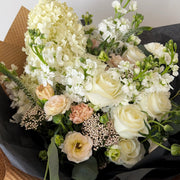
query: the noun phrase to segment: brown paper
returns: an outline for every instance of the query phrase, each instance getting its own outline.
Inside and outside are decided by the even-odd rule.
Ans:
[[[14,65],[18,66],[18,72],[17,70],[18,75],[22,74],[24,65],[25,64],[26,56],[24,52],[22,52],[22,47],[24,47],[24,34],[27,30],[27,22],[29,10],[22,6],[18,13],[7,34],[4,41],[0,41],[0,61],[3,61],[8,69],[9,67],[10,69],[11,64],[16,64]]]
[[[7,68],[11,68],[11,64],[16,64],[14,65],[18,66],[18,72],[17,70],[18,75],[22,74],[24,66],[26,60],[26,56],[24,52],[22,52],[22,47],[24,47],[24,34],[27,30],[27,22],[29,10],[23,7],[22,6],[17,15],[8,32],[4,41],[0,41],[0,61],[4,62]],[[1,149],[0,150],[0,180],[40,180],[27,174],[13,166],[12,165]]]
[[[12,165],[1,149],[0,150],[0,180],[41,180],[38,178],[34,177],[27,174],[22,171],[21,171]]]

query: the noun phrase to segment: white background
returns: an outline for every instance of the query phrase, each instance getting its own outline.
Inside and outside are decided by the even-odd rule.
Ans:
[[[173,24],[180,23],[180,0],[137,0],[138,4],[138,12],[143,14],[145,18],[144,17],[144,21],[143,25],[148,25],[152,27],[156,27],[161,26]],[[62,2],[66,1],[69,6],[73,7],[75,11],[78,15],[79,17],[87,11],[94,15],[94,23],[97,24],[104,18],[108,17],[109,16],[113,16],[113,10],[111,6],[111,4],[113,0],[62,0]],[[0,40],[4,40],[6,34],[10,26],[19,10],[21,6],[25,6],[26,8],[31,9],[38,3],[38,0],[0,0]]]

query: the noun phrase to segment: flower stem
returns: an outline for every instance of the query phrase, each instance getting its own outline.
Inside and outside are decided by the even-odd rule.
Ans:
[[[163,148],[171,152],[171,150],[172,149],[168,148],[160,143],[157,142],[152,139],[151,139],[153,143],[154,143]]]
[[[126,8],[129,3],[131,0],[127,0],[126,4],[122,7],[125,8]]]
[[[42,180],[46,180],[49,167],[49,161],[47,161],[45,174],[44,177],[44,179]]]
[[[162,127],[163,128],[165,127],[160,123],[156,121],[152,120],[150,120],[149,123],[154,123]]]

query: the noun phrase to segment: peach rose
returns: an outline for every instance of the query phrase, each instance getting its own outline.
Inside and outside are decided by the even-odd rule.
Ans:
[[[82,162],[89,159],[89,158],[92,154],[92,150],[93,142],[91,138],[87,136],[83,136],[81,133],[77,132],[70,132],[66,135],[65,140],[63,146],[62,151],[67,154],[67,157],[69,161],[72,161],[78,163]]]
[[[86,120],[90,118],[93,113],[93,109],[86,104],[82,103],[80,104],[75,106],[71,106],[71,111],[72,111],[70,115],[70,120],[74,122],[72,123],[79,124]]]
[[[47,100],[54,95],[54,91],[50,84],[48,84],[45,86],[44,87],[42,83],[41,85],[39,85],[36,89],[36,93],[37,97],[41,100]]]
[[[70,104],[71,104],[69,100],[66,96],[62,95],[55,95],[50,98],[49,99],[45,104],[44,106],[44,110],[46,114],[46,115],[51,116],[53,116],[59,114],[63,114],[70,108]]]

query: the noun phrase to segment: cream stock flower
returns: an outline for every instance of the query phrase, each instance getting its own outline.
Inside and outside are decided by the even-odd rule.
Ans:
[[[143,145],[136,139],[121,139],[119,143],[112,148],[116,148],[117,151],[120,151],[119,155],[115,158],[112,158],[109,156],[110,161],[114,162],[115,164],[122,165],[128,168],[130,168],[143,158],[145,151]]]
[[[36,89],[36,93],[37,97],[41,100],[47,100],[54,95],[54,91],[50,84],[48,84],[45,86],[44,87],[42,83],[41,85],[39,85]]]
[[[114,122],[114,127],[116,131],[121,137],[129,139],[133,139],[134,137],[138,137],[142,136],[138,133],[141,132],[147,134],[148,132],[148,130],[144,122],[145,121],[147,121],[147,117],[145,113],[142,112],[139,106],[131,104],[124,106],[119,106],[113,109],[112,112],[112,118]]]
[[[170,92],[153,92],[155,93],[150,93],[144,96],[140,102],[140,105],[143,111],[147,112],[149,115],[150,116],[154,118],[160,119],[162,115],[169,111],[170,111],[171,107],[171,103],[169,99],[170,94],[168,93]]]
[[[47,116],[52,116],[62,113],[60,114],[64,114],[70,107],[70,103],[71,104],[69,99],[66,96],[62,95],[55,95],[50,98],[49,99],[45,104],[44,106],[44,110]]]
[[[104,71],[103,73],[99,72],[94,76],[92,86],[92,90],[86,94],[88,99],[95,105],[99,106],[100,107],[111,106],[114,104],[116,104],[120,97],[121,97],[122,93],[121,89],[122,85],[120,82],[120,80],[118,74],[114,71],[115,72],[110,72]]]
[[[63,146],[62,151],[67,154],[67,157],[69,161],[72,161],[78,163],[82,162],[89,159],[89,158],[92,154],[92,150],[93,142],[91,138],[87,136],[83,136],[81,133],[77,132],[70,132],[66,135],[65,140]]]

